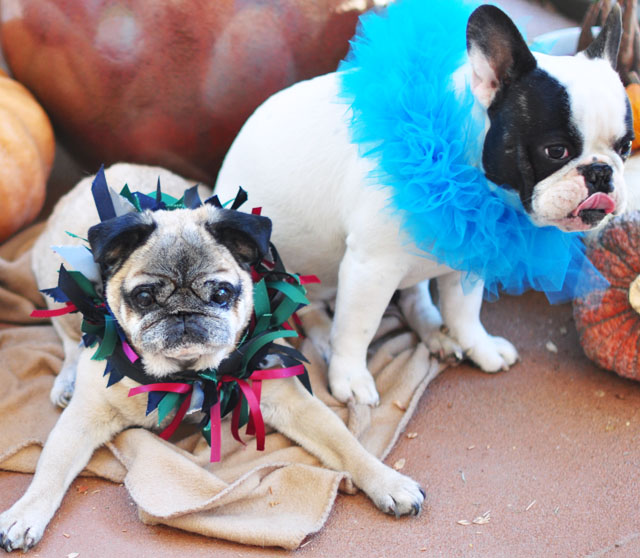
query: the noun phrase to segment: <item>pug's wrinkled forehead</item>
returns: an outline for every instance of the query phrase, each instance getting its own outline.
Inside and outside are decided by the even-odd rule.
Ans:
[[[268,250],[271,231],[271,221],[265,217],[206,205],[195,209],[180,209],[169,211],[130,213],[100,223],[89,229],[89,240],[95,261],[100,264],[105,278],[114,274],[134,252],[140,252],[140,256],[148,265],[157,266],[158,271],[171,271],[166,267],[178,265],[187,273],[196,273],[199,268],[208,265],[223,253],[230,254],[240,266],[246,269],[264,257]]]

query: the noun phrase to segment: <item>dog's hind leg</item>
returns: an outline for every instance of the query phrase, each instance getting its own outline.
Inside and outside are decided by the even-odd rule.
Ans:
[[[410,328],[414,330],[433,355],[442,360],[452,356],[459,360],[463,359],[463,352],[459,343],[447,334],[442,317],[438,309],[433,303],[429,289],[430,280],[425,280],[412,287],[401,290],[398,304]]]
[[[63,335],[63,344],[65,356],[61,370],[55,378],[54,383],[50,392],[50,399],[53,404],[62,408],[65,408],[71,400],[74,390],[77,371],[78,360],[83,349],[78,342]]]
[[[54,405],[64,408],[68,405],[74,392],[78,361],[83,348],[80,337],[80,321],[77,315],[58,317],[52,320],[53,326],[63,342],[64,355],[64,359],[62,367],[55,379],[50,394],[50,400]]]
[[[335,470],[349,473],[357,487],[363,490],[376,506],[384,512],[398,516],[418,514],[426,495],[417,482],[387,466],[366,450],[347,428],[337,415],[322,402],[308,393],[296,378],[287,378],[281,380],[264,382],[261,407],[265,421],[321,460],[323,464]]]
[[[494,372],[507,369],[517,361],[518,354],[514,346],[507,340],[501,337],[488,335],[480,320],[480,315],[484,286],[482,281],[478,280],[475,284],[463,287],[460,272],[453,272],[438,278],[439,305],[445,325],[449,328],[451,336],[458,341],[467,356],[485,372]]]

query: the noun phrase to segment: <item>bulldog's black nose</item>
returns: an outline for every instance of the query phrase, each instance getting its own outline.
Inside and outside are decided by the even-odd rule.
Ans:
[[[611,181],[613,170],[608,164],[602,163],[593,163],[589,165],[578,166],[578,171],[584,176],[589,195],[598,192],[609,193],[613,191],[613,186]]]

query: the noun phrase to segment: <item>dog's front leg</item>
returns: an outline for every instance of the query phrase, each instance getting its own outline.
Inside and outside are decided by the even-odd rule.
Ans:
[[[63,412],[48,438],[38,462],[33,480],[24,495],[9,509],[0,515],[0,546],[7,551],[21,549],[25,551],[35,545],[41,538],[47,525],[58,508],[70,484],[87,464],[95,449],[110,440],[123,426],[117,414],[109,412],[105,407],[95,408],[91,404],[96,402],[92,398],[88,401],[79,397],[73,397],[69,405]]]
[[[324,465],[338,471],[344,471],[350,474],[355,484],[384,512],[398,516],[419,513],[425,494],[417,482],[387,466],[367,451],[347,428],[337,415],[318,399],[309,394],[295,377],[281,380],[265,382],[261,407],[266,422],[320,459]]]
[[[461,272],[453,272],[438,278],[439,305],[445,325],[449,328],[451,336],[458,341],[467,356],[485,372],[495,372],[506,369],[517,361],[518,354],[514,346],[504,338],[489,335],[484,328],[480,320],[480,311],[484,286],[483,282],[479,280],[472,285],[463,286]]]
[[[357,403],[376,405],[380,402],[374,380],[366,365],[367,349],[379,325],[384,312],[404,275],[405,269],[393,259],[378,257],[358,248],[357,242],[348,239],[346,252],[340,264],[337,295],[333,326],[331,332],[331,356],[328,375],[329,385],[333,396],[344,403],[353,397]]]

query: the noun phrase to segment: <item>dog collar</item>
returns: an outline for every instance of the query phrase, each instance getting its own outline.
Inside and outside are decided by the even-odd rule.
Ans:
[[[452,87],[453,75],[466,60],[466,24],[475,5],[471,2],[433,2],[426,8],[423,0],[404,0],[363,16],[347,57],[340,67],[340,98],[352,108],[351,139],[377,166],[370,174],[371,187],[383,186],[390,192],[389,209],[400,217],[403,229],[419,249],[435,260],[463,273],[468,283],[478,277],[485,281],[485,297],[495,299],[500,291],[518,295],[531,288],[545,292],[551,302],[562,302],[607,283],[586,256],[581,234],[563,232],[554,227],[538,227],[532,223],[519,200],[512,200],[504,189],[491,185],[480,169],[485,120],[474,116],[478,108],[469,88],[459,94]]]
[[[256,436],[257,450],[264,450],[265,430],[260,408],[261,381],[296,376],[311,393],[311,387],[304,362],[308,362],[301,353],[291,347],[274,343],[277,339],[297,337],[297,333],[289,324],[289,318],[297,319],[296,311],[307,303],[305,284],[319,281],[315,276],[303,276],[287,273],[275,248],[271,243],[268,255],[251,269],[254,286],[254,310],[251,320],[237,348],[221,362],[217,369],[189,370],[171,376],[170,380],[161,382],[146,373],[140,359],[128,342],[124,333],[103,297],[104,287],[101,274],[89,248],[84,246],[53,247],[75,270],[68,270],[61,264],[57,287],[41,291],[66,306],[53,310],[35,310],[32,317],[53,317],[76,312],[82,313],[82,342],[87,347],[98,346],[91,359],[106,361],[107,388],[127,377],[140,384],[129,391],[129,397],[147,393],[147,415],[157,409],[159,426],[173,410],[175,416],[160,435],[165,440],[171,436],[189,411],[203,412],[200,428],[211,448],[211,462],[220,461],[221,419],[231,412],[231,430],[235,439],[244,444],[238,430],[246,425],[246,434]],[[223,207],[216,195],[201,202],[195,186],[187,190],[179,200],[162,192],[159,180],[155,196],[130,191],[126,184],[119,195],[109,188],[102,167],[92,183],[92,191],[101,222],[131,211],[193,209],[205,204]],[[260,363],[269,356],[276,356],[284,367],[261,370]],[[229,205],[234,211],[248,199],[245,191],[239,188],[238,196]],[[261,209],[257,208],[252,212],[259,214]]]

